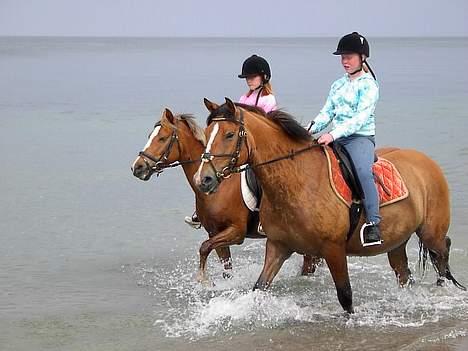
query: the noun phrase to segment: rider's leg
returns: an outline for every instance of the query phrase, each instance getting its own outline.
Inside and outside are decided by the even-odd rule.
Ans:
[[[186,216],[184,220],[187,224],[196,229],[200,229],[201,227],[201,223],[199,219],[196,211],[195,210],[192,216]]]
[[[347,151],[352,159],[355,168],[356,174],[360,182],[364,195],[363,204],[365,209],[366,219],[366,224],[362,227],[363,239],[363,245],[367,246],[381,244],[380,231],[378,225],[381,221],[381,217],[379,213],[379,198],[372,171],[372,166],[374,162],[375,142],[374,137],[366,136],[350,136],[340,141]]]

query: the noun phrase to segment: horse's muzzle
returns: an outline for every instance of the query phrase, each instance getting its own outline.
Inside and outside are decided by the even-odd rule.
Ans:
[[[135,164],[135,165],[132,169],[133,175],[138,178],[142,180],[146,181],[150,179],[152,174],[151,170],[144,164]]]
[[[217,189],[219,184],[217,179],[214,177],[207,175],[202,178],[200,183],[199,185],[199,189],[203,192],[209,194],[216,192]]]

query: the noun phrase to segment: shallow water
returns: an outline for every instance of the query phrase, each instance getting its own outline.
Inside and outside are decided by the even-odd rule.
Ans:
[[[195,282],[198,247],[207,234],[187,228],[182,219],[192,211],[193,197],[181,170],[172,170],[145,184],[132,176],[129,168],[164,106],[179,112],[193,112],[201,124],[207,114],[201,102],[204,95],[217,102],[225,96],[236,98],[245,90],[243,81],[235,79],[241,61],[254,51],[270,58],[273,70],[273,84],[280,104],[305,124],[320,109],[332,80],[341,74],[339,63],[328,54],[336,43],[334,39],[138,39],[0,38],[0,129],[1,161],[0,244],[0,344],[4,350],[187,350],[327,350],[331,349],[366,350],[456,350],[468,334],[468,295],[451,285],[435,288],[435,273],[430,269],[424,278],[417,271],[417,240],[411,240],[408,253],[417,284],[407,289],[399,289],[384,255],[372,258],[350,258],[349,262],[356,314],[347,319],[340,308],[327,267],[320,267],[313,277],[299,277],[301,258],[296,254],[285,264],[268,293],[250,291],[262,267],[264,242],[249,240],[233,249],[234,279],[223,280],[222,269],[213,255],[209,261],[209,275],[213,285],[202,286]],[[381,100],[377,109],[378,144],[411,147],[426,152],[440,164],[448,179],[452,191],[451,264],[456,279],[468,285],[468,153],[466,117],[467,74],[463,68],[468,48],[468,39],[374,39],[372,62],[381,86]]]

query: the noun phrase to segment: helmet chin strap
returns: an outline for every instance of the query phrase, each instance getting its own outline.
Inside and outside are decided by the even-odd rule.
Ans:
[[[349,73],[350,76],[352,76],[362,71],[363,69],[363,64],[365,63],[370,72],[374,79],[375,81],[376,79],[376,77],[370,66],[366,60],[365,58],[363,61],[361,57],[360,59],[361,63],[359,68],[353,72]]]
[[[349,73],[350,76],[352,76],[362,71],[363,69],[362,63],[360,67],[360,68],[356,70],[353,72]]]
[[[259,90],[257,94],[255,105],[256,107],[258,104],[258,102],[263,90],[263,83],[259,88]]]
[[[363,69],[363,64],[365,61],[366,60],[362,60],[362,56],[360,55],[359,54],[360,62],[360,67],[358,69],[353,72],[349,73],[350,76],[352,76],[362,71]]]

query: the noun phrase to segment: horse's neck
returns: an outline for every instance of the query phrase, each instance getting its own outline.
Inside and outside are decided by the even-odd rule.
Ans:
[[[300,196],[304,188],[316,194],[323,185],[321,178],[327,175],[327,169],[326,158],[320,147],[314,147],[309,150],[294,156],[294,160],[287,159],[275,162],[271,164],[255,168],[255,172],[261,183],[263,189],[274,202],[275,197],[279,200],[285,195],[284,191],[288,192],[290,196]],[[295,151],[308,147],[313,142],[299,141],[294,141],[287,137],[283,131],[269,126],[257,125],[258,128],[254,138],[254,149],[251,156],[253,165],[258,164],[284,156],[288,155],[290,152]]]
[[[204,147],[191,133],[187,132],[183,140],[179,137],[179,141],[181,144],[181,150],[180,161],[191,161],[200,160],[201,156],[204,151]],[[200,163],[198,162],[190,162],[182,165],[183,170],[190,185],[195,194],[198,195],[200,192],[195,185],[193,178],[199,167]]]

